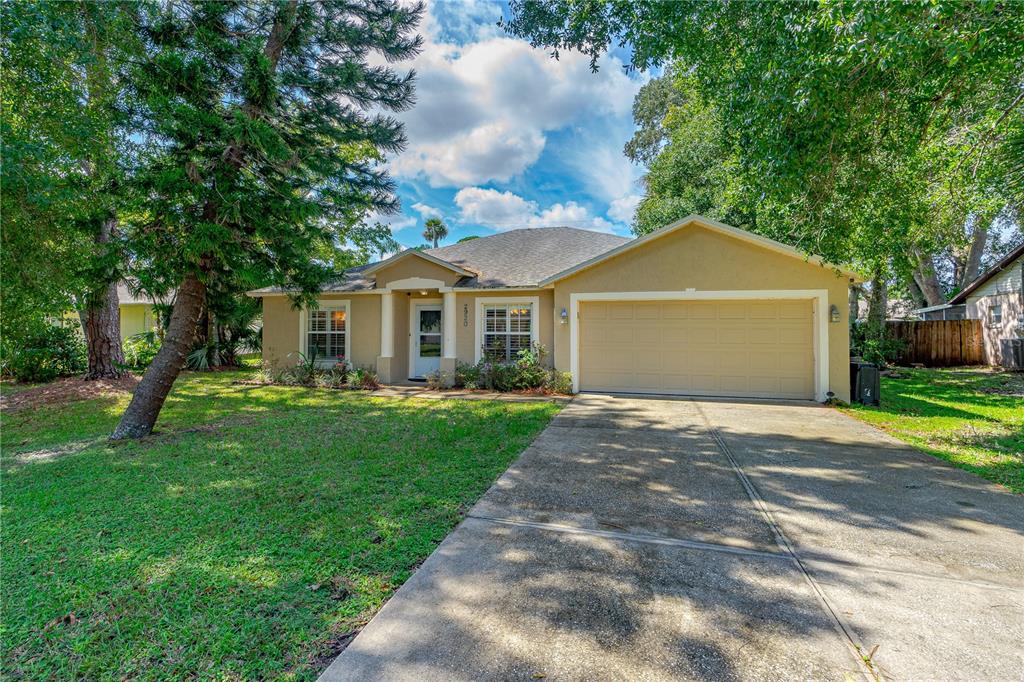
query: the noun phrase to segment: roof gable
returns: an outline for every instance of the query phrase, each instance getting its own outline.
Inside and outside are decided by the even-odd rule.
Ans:
[[[389,258],[370,265],[362,270],[362,274],[368,275],[407,259],[415,257],[448,269],[461,276],[468,277],[473,277],[476,273],[424,251],[413,249],[407,249]]]
[[[1024,258],[1024,244],[1021,244],[991,268],[977,278],[950,300],[950,303],[956,304],[966,302],[967,298],[994,277],[999,274],[1012,267],[1015,262]]]
[[[827,262],[819,256],[807,255],[796,249],[777,241],[698,215],[694,214],[630,241],[546,278],[539,284],[546,286],[642,246],[680,230],[695,226],[700,227],[809,263],[836,268],[842,274],[858,282],[863,281],[863,277],[852,271]]]

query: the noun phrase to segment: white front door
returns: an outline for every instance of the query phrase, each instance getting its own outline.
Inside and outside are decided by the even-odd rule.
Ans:
[[[410,378],[422,378],[428,373],[439,370],[442,353],[442,306],[437,304],[419,304],[415,306],[413,318],[412,363]]]

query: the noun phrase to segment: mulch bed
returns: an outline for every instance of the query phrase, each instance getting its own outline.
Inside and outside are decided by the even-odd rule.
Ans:
[[[20,390],[9,395],[0,389],[0,409],[6,412],[13,412],[28,408],[65,403],[123,393],[133,393],[140,379],[133,375],[127,375],[117,380],[106,379],[87,381],[79,377],[65,377],[46,384]]]

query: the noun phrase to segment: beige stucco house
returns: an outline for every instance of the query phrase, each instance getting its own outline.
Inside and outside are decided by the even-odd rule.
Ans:
[[[517,350],[537,342],[548,348],[554,368],[571,372],[575,390],[825,400],[829,393],[849,401],[848,287],[858,276],[780,243],[700,216],[691,216],[638,239],[631,239],[564,227],[516,230],[435,249],[405,251],[387,260],[354,269],[322,292],[314,309],[295,309],[286,291],[270,288],[249,292],[263,300],[264,361],[279,368],[314,349],[331,363],[341,355],[355,366],[374,367],[384,382],[404,382],[437,370],[452,372],[457,362],[472,363],[484,357],[513,358]]]
[[[950,300],[951,305],[966,304],[966,319],[977,319],[981,321],[983,332],[985,359],[991,365],[1012,364],[1007,356],[1008,342],[1024,337],[1024,257],[1024,244],[1005,257]]]

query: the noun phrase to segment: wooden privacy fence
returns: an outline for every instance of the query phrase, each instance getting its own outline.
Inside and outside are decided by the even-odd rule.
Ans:
[[[886,321],[886,328],[889,336],[903,342],[904,349],[899,359],[899,364],[909,364],[918,363],[931,367],[973,365],[984,364],[983,342],[981,321],[974,319],[958,320],[896,321]]]

